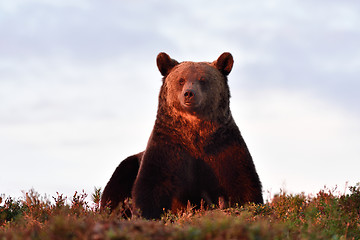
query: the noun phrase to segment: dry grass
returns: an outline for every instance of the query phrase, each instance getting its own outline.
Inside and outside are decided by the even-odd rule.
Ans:
[[[360,239],[360,184],[349,188],[350,194],[338,194],[333,190],[323,189],[316,196],[294,195],[281,193],[265,204],[259,206],[254,204],[221,210],[216,208],[195,210],[190,207],[182,212],[175,214],[168,212],[164,214],[161,220],[151,221],[140,218],[135,212],[132,218],[127,218],[122,215],[131,205],[131,201],[114,213],[110,214],[99,212],[99,199],[101,193],[99,189],[95,189],[90,203],[86,201],[87,193],[75,193],[70,199],[60,194],[50,199],[41,196],[33,190],[28,191],[21,199],[14,199],[3,195],[0,199],[0,239]]]

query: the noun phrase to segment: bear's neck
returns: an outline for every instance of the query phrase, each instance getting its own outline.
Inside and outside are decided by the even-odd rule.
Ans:
[[[154,130],[160,130],[162,134],[170,136],[173,141],[180,144],[185,142],[187,146],[192,146],[199,150],[206,145],[211,141],[215,133],[220,129],[225,127],[233,121],[230,111],[226,117],[225,116],[220,119],[212,120],[205,119],[182,111],[176,111],[175,112],[173,108],[171,112],[167,111],[159,111],[158,114]]]

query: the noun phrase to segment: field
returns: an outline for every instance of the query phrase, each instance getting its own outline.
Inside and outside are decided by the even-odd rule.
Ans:
[[[109,214],[99,211],[99,200],[101,193],[101,189],[95,189],[89,201],[86,193],[76,193],[71,197],[66,197],[61,194],[50,198],[42,196],[33,190],[26,192],[23,197],[16,199],[3,194],[0,198],[0,239],[185,239],[309,239],[360,239],[360,185],[349,187],[348,194],[340,193],[335,189],[331,190],[325,188],[313,196],[306,196],[302,194],[288,194],[281,192],[263,205],[256,205],[252,204],[221,210],[213,206],[208,209],[195,209],[190,206],[181,213],[174,214],[170,212],[165,213],[160,221],[141,219],[135,212],[131,218],[124,216],[131,205],[131,200],[124,206],[120,207],[116,213]]]

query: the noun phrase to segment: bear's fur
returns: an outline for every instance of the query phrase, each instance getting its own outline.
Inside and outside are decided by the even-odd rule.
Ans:
[[[207,204],[244,204],[248,202],[263,203],[261,184],[250,154],[237,126],[234,121],[229,106],[230,94],[227,79],[233,65],[233,59],[231,53],[224,53],[214,62],[178,62],[172,59],[165,53],[160,53],[157,58],[157,65],[163,77],[163,83],[160,91],[158,109],[156,121],[145,151],[124,160],[117,168],[104,190],[101,201],[102,207],[108,205],[112,210],[126,198],[132,196],[136,208],[140,209],[143,217],[150,218],[159,218],[163,212],[170,209],[174,210],[186,206],[188,202],[199,207],[202,200]]]

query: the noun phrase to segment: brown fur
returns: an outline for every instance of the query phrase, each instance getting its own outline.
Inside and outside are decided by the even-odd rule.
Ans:
[[[232,117],[229,107],[230,94],[227,80],[227,76],[232,69],[233,59],[230,53],[224,53],[215,61],[211,63],[203,62],[185,62],[179,63],[164,53],[159,53],[157,60],[158,68],[164,77],[159,96],[159,103],[156,121],[145,151],[139,155],[130,157],[134,161],[140,162],[135,182],[129,180],[127,189],[132,188],[132,195],[136,207],[140,209],[145,218],[159,218],[163,211],[170,209],[174,210],[189,203],[200,206],[202,200],[207,204],[217,204],[220,200],[222,207],[226,204],[243,204],[248,202],[263,203],[261,184],[250,154],[237,126]],[[110,180],[104,191],[102,202],[109,201],[121,202],[121,198],[112,196],[118,196],[119,187],[113,187],[124,183],[114,183]],[[125,167],[122,171],[120,166],[112,176],[125,174]]]

